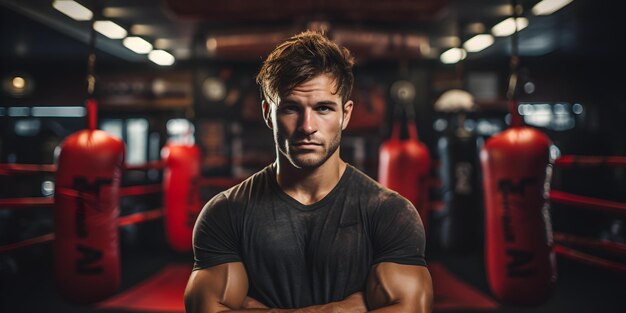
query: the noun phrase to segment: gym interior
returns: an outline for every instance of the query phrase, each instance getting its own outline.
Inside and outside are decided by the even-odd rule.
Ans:
[[[0,80],[0,312],[184,312],[183,293],[192,268],[191,232],[199,210],[212,197],[249,177],[276,159],[274,140],[262,117],[260,90],[254,79],[266,57],[278,43],[305,30],[320,31],[355,55],[352,120],[342,135],[340,155],[348,163],[412,201],[426,227],[426,258],[433,280],[435,312],[626,312],[626,105],[624,101],[626,28],[622,1],[553,0],[336,0],[332,1],[214,0],[0,0]],[[91,160],[78,156],[62,164],[59,159],[81,132],[100,131],[116,143],[93,153],[93,159],[123,155],[123,163],[108,175],[120,185],[105,201],[113,210],[105,220],[110,225],[108,233],[98,233],[101,250],[64,250],[65,228],[76,228],[85,235],[91,222],[84,217],[101,181],[77,180],[69,183],[59,178],[89,170]],[[98,260],[109,256],[117,266],[100,281],[83,282],[69,271],[99,274]],[[533,133],[526,145],[502,141],[516,131]],[[81,200],[71,221],[63,207],[78,196]],[[537,175],[526,181],[520,175]]]

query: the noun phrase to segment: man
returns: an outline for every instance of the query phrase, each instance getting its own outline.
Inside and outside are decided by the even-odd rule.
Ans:
[[[372,309],[378,312],[430,312],[432,304],[432,282],[424,260],[425,240],[423,226],[414,207],[395,192],[386,189],[341,159],[339,153],[341,134],[350,121],[353,103],[349,98],[353,82],[352,66],[354,62],[348,50],[339,47],[319,33],[305,32],[288,39],[269,55],[257,77],[263,93],[262,110],[267,125],[273,132],[277,154],[276,161],[240,184],[216,196],[206,204],[197,221],[194,232],[195,264],[185,294],[185,304],[188,312],[234,312],[252,310],[275,312],[364,312]]]

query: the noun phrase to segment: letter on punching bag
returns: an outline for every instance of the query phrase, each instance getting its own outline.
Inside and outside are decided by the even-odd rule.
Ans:
[[[548,203],[545,193],[546,183],[550,180],[549,153],[550,139],[538,130],[528,127],[513,127],[489,139],[483,148],[480,155],[483,172],[484,193],[486,208],[486,243],[485,250],[487,277],[492,293],[503,303],[519,305],[535,305],[544,302],[550,295],[556,280],[556,268]]]
[[[117,220],[119,213],[119,190],[122,166],[124,158],[124,143],[100,130],[82,130],[67,137],[63,143],[58,158],[58,169],[56,174],[55,207],[54,213],[55,227],[54,255],[56,280],[61,295],[72,302],[81,303],[92,303],[103,299],[113,294],[120,286],[120,268]]]
[[[184,252],[191,251],[192,247],[192,233],[195,221],[201,209],[198,181],[200,174],[200,149],[195,145],[170,143],[163,148],[162,156],[166,163],[163,182],[164,186],[165,222],[166,238],[171,248],[179,252]]]
[[[429,199],[428,195],[429,191],[430,154],[427,147],[418,140],[417,130],[414,122],[408,122],[408,126],[409,138],[404,140],[400,139],[400,132],[401,122],[396,122],[393,127],[391,137],[380,146],[379,157],[378,180],[382,185],[395,191],[409,200],[416,208],[421,218],[425,228],[427,227]]]

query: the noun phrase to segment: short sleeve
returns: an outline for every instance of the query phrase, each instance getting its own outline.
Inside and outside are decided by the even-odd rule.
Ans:
[[[193,234],[194,270],[202,269],[229,262],[241,262],[239,250],[239,238],[234,226],[232,213],[230,210],[228,201],[224,194],[220,193],[210,200],[203,208],[195,224]]]
[[[425,236],[423,224],[414,206],[406,199],[396,193],[394,193],[385,199],[374,213],[372,224],[373,263],[391,262],[409,265],[419,265],[426,266],[425,255]]]

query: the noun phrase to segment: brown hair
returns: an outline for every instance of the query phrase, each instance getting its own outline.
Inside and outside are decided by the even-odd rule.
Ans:
[[[335,81],[336,89],[335,94],[339,93],[342,99],[342,105],[347,102],[352,90],[354,78],[352,70],[354,59],[346,48],[339,46],[320,33],[312,31],[306,31],[290,38],[275,48],[266,59],[255,81],[260,85],[263,96],[276,103],[279,96],[289,93],[298,85],[321,74],[331,74]]]

